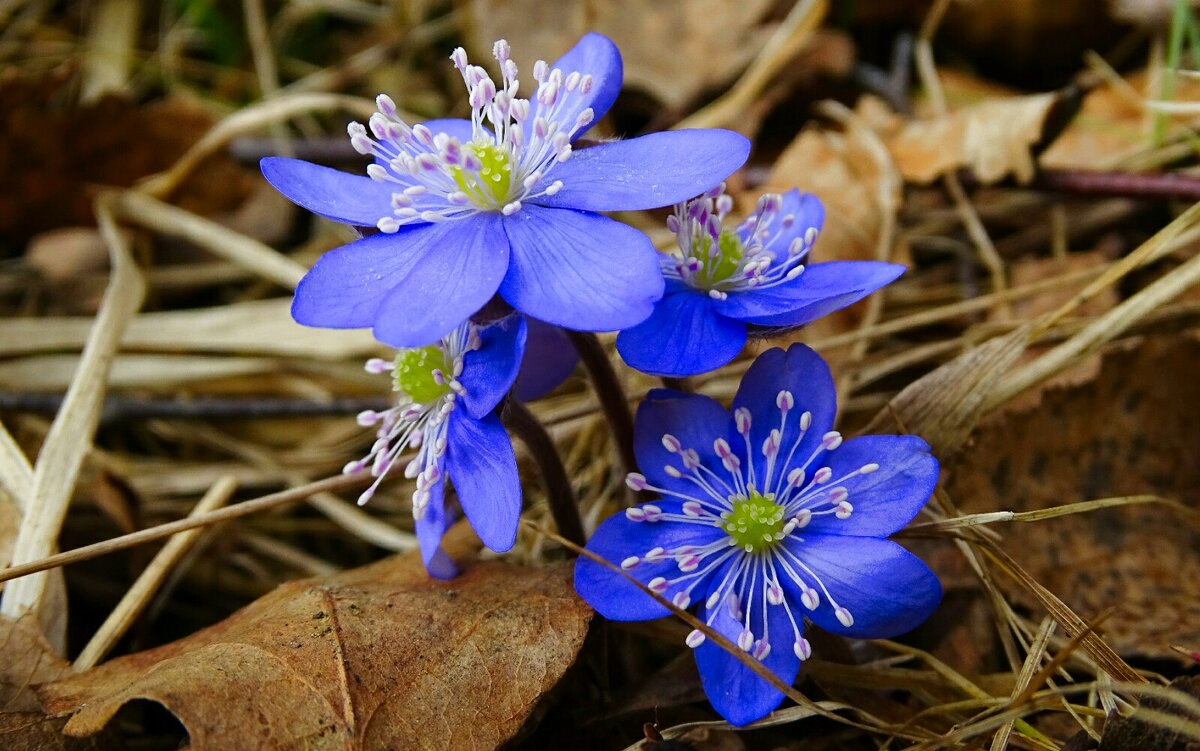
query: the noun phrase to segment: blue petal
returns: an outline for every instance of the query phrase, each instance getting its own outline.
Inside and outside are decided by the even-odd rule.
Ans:
[[[490,415],[478,421],[454,412],[449,422],[447,440],[447,471],[464,512],[480,540],[489,548],[497,552],[508,551],[515,542],[520,515],[522,498],[514,452],[509,438],[497,416]]]
[[[752,671],[735,656],[707,638],[694,652],[703,687],[713,707],[731,724],[741,726],[765,717],[781,703],[785,695]],[[797,635],[784,607],[765,604],[760,587],[756,589],[756,596],[749,609],[751,630],[757,637],[763,634],[763,607],[766,606],[770,652],[762,663],[784,683],[790,685],[794,682],[799,671],[800,661],[793,650]],[[743,628],[743,622],[731,616],[727,601],[716,605],[716,614],[702,609],[699,617],[703,620],[713,617],[712,627],[735,644]],[[802,627],[801,619],[796,615],[796,628]]]
[[[586,546],[588,550],[617,565],[632,555],[640,557],[655,547],[672,548],[682,545],[705,545],[724,533],[715,527],[670,521],[636,522],[629,520],[624,513],[618,513],[604,521],[597,529]],[[581,555],[575,566],[575,587],[580,596],[606,618],[621,621],[649,620],[667,615],[670,611],[640,590],[623,576]],[[658,576],[669,578],[681,575],[675,560],[668,559],[657,563],[643,561],[626,572],[644,584]],[[680,513],[680,503],[664,499],[653,504],[668,513]],[[663,596],[668,600],[695,580],[688,580],[667,589]],[[693,590],[702,593],[707,592],[702,581]],[[702,599],[703,594],[697,594],[692,599]]]
[[[501,295],[516,309],[538,319],[571,329],[592,331],[616,330],[637,324],[650,315],[663,290],[663,280],[656,253],[648,238],[636,229],[593,213],[528,206],[503,221],[511,246],[512,262],[500,288]]]
[[[511,315],[480,330],[480,348],[464,355],[463,369],[458,379],[465,389],[461,402],[470,416],[479,419],[491,412],[510,389],[516,379],[526,342],[526,323],[520,315]]]
[[[648,209],[674,204],[702,193],[720,183],[744,163],[749,153],[751,143],[744,137],[731,131],[715,129],[696,129],[656,133],[629,140],[610,142],[575,151],[567,161],[554,167],[547,175],[547,181],[561,180],[564,186],[554,195],[533,199],[541,205],[597,211],[618,211]]]
[[[770,287],[731,294],[724,300],[714,302],[715,309],[723,315],[763,326],[798,326],[809,322],[854,303],[899,277],[906,270],[903,265],[870,261],[832,261],[808,266],[796,279]]]
[[[842,520],[832,515],[813,516],[808,528],[810,532],[836,535],[886,537],[904,527],[922,508],[934,490],[938,476],[938,462],[930,453],[930,448],[924,440],[914,436],[877,435],[853,438],[825,454],[821,463],[831,469],[835,480],[868,464],[877,463],[880,469],[866,475],[857,475],[845,481],[827,483],[831,487],[846,487],[853,510],[849,518]]]
[[[822,230],[825,214],[824,207],[818,197],[812,194],[802,193],[796,188],[782,194],[782,205],[779,214],[781,219],[789,215],[793,216],[793,223],[789,229],[780,231],[776,236],[770,238],[764,247],[778,259],[786,256],[793,240],[798,237],[803,237],[810,228],[818,231]],[[751,227],[738,227],[737,235],[744,243],[748,239]]]
[[[584,35],[574,47],[551,65],[549,69],[560,69],[565,76],[573,72],[592,76],[593,84],[590,94],[582,95],[560,91],[559,97],[571,97],[554,112],[553,119],[560,124],[560,129],[567,132],[574,127],[577,117],[584,109],[591,107],[593,111],[593,123],[599,120],[611,107],[621,88],[623,76],[623,67],[619,50],[611,40],[600,34],[592,32]],[[530,113],[524,121],[527,139],[540,106],[536,96],[530,95]],[[574,138],[580,137],[589,128],[585,127]]]
[[[376,313],[374,324],[374,336],[382,342],[400,348],[426,345],[438,340],[477,311],[492,298],[505,274],[509,263],[509,244],[497,214],[480,214],[465,219],[418,226],[418,230],[407,234],[411,244],[402,251],[413,258],[408,274],[393,276],[391,289]]]
[[[817,353],[802,344],[793,344],[785,351],[777,348],[766,351],[755,360],[743,378],[733,402],[733,409],[747,408],[751,413],[750,456],[758,486],[776,492],[790,470],[803,465],[819,448],[823,435],[832,428],[836,411],[836,392],[829,368]],[[781,435],[780,452],[769,489],[764,481],[766,464],[761,449],[771,430],[780,428],[780,413],[776,399],[782,390],[791,391],[794,401]],[[747,453],[745,440],[731,429],[729,441],[745,462]],[[799,426],[801,415],[811,411],[811,425],[801,434]],[[815,467],[815,463],[807,470],[810,477]]]
[[[570,376],[578,362],[578,353],[562,329],[535,319],[527,318],[528,332],[525,351],[515,385],[515,393],[518,399],[525,402],[531,402],[551,392]]]
[[[679,456],[668,451],[661,442],[665,434],[670,434],[679,440],[684,450],[691,449],[697,452],[701,464],[721,473],[721,466],[713,447],[714,440],[727,436],[730,422],[729,414],[717,401],[702,395],[681,393],[664,389],[655,389],[650,391],[638,407],[635,420],[634,449],[640,470],[653,485],[692,497],[703,498],[709,497],[696,484],[684,477],[674,478],[664,471],[665,466],[670,465],[682,471],[683,466]]]
[[[375,234],[334,249],[322,255],[297,286],[291,310],[294,319],[303,325],[328,328],[362,328],[372,326],[384,300],[399,281],[410,274],[424,255],[421,248],[432,239],[431,224],[403,228],[395,234]]]
[[[391,201],[393,192],[404,188],[395,184],[378,182],[364,175],[356,175],[296,159],[284,157],[268,157],[260,160],[260,170],[273,187],[293,202],[321,216],[334,221],[359,226],[375,227],[381,218],[394,216]]]
[[[735,358],[746,341],[746,324],[717,314],[708,295],[693,291],[665,295],[656,305],[650,317],[638,325],[621,332],[616,341],[617,348],[625,362],[633,368],[652,375],[667,376],[689,376],[714,370]]]
[[[422,122],[422,124],[434,133],[444,133],[465,144],[473,139],[474,134],[473,125],[470,120],[461,118],[440,118]]]
[[[426,513],[415,522],[415,528],[425,566],[430,575],[442,579],[449,579],[458,575],[459,569],[440,546],[441,539],[452,521],[446,513],[444,503],[444,481],[440,479],[429,488],[430,497]]]
[[[823,591],[817,610],[804,613],[825,631],[860,638],[890,638],[911,630],[927,619],[933,612],[941,600],[941,586],[935,574],[920,559],[891,540],[873,538],[812,534],[801,540],[789,537],[785,543],[794,554],[819,577],[840,605],[850,611],[854,625],[845,628],[836,617],[833,608]],[[787,598],[790,603],[800,603],[800,590],[788,576],[781,576]],[[816,586],[810,575],[801,571],[809,586]]]

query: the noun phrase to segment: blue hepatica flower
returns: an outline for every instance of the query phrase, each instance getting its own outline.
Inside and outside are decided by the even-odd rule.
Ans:
[[[457,573],[454,565],[439,547],[442,535],[453,519],[448,516],[443,500],[446,479],[453,483],[461,507],[484,545],[503,553],[515,543],[522,498],[514,452],[495,409],[514,382],[525,344],[526,326],[521,316],[511,315],[489,326],[463,323],[435,345],[400,350],[392,362],[376,358],[367,362],[367,372],[391,374],[397,398],[395,406],[383,412],[367,411],[357,416],[360,425],[377,428],[377,439],[368,455],[345,466],[346,474],[370,469],[376,480],[359,498],[360,505],[367,502],[405,450],[415,449],[415,456],[407,463],[403,474],[417,481],[412,501],[416,530],[426,567],[433,575],[448,579]]]
[[[677,251],[659,255],[667,290],[648,319],[619,333],[616,346],[628,365],[653,375],[686,376],[713,370],[735,358],[745,344],[750,326],[771,328],[800,326],[853,303],[897,278],[905,270],[902,265],[865,261],[834,261],[805,266],[823,223],[824,209],[817,197],[794,190],[784,194],[764,194],[754,213],[733,230],[722,225],[733,204],[721,186],[679,206],[668,220],[668,228],[677,235]]]
[[[764,352],[748,370],[735,397],[732,416],[711,398],[665,390],[652,391],[637,412],[635,451],[645,475],[631,474],[627,481],[632,488],[660,493],[661,500],[634,507],[603,522],[586,547],[683,609],[698,602],[700,618],[790,685],[812,650],[803,635],[805,617],[827,631],[854,637],[883,638],[906,632],[925,620],[940,602],[941,584],[923,562],[887,537],[901,528],[920,510],[934,489],[939,467],[925,442],[913,436],[867,436],[845,440],[832,429],[835,410],[834,386],[827,366],[811,349],[800,345]],[[733,724],[745,724],[763,717],[780,704],[783,695],[696,629],[685,640],[694,651],[705,692],[716,710]],[[582,557],[575,567],[575,589],[601,614],[613,620],[642,620],[665,616],[669,611],[615,572]]]
[[[622,83],[622,65],[618,50],[608,38],[590,33],[553,66],[540,61],[533,68],[537,91],[528,99],[518,97],[517,67],[505,40],[492,49],[501,74],[499,85],[459,47],[450,57],[467,86],[471,120],[437,120],[411,126],[400,118],[394,101],[382,95],[367,127],[355,122],[347,128],[354,148],[374,158],[366,178],[289,158],[265,158],[260,166],[267,179],[291,200],[326,218],[353,225],[377,227],[380,232],[326,253],[301,282],[294,296],[293,317],[304,325],[333,328],[373,327],[377,339],[400,348],[432,343],[477,311],[498,292],[512,307],[542,321],[578,330],[616,330],[645,320],[664,291],[654,249],[644,233],[594,212],[648,209],[673,204],[724,179],[744,162],[750,147],[746,138],[726,130],[679,130],[573,150],[572,143],[613,104]]]

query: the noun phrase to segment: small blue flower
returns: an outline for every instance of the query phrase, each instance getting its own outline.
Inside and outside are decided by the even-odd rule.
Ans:
[[[673,204],[724,179],[746,160],[750,144],[744,137],[726,130],[685,130],[661,133],[574,150],[572,143],[613,104],[622,83],[622,64],[616,45],[601,35],[590,33],[552,67],[540,61],[533,68],[536,92],[530,99],[518,98],[517,68],[506,41],[496,42],[493,51],[502,77],[499,85],[459,47],[450,57],[467,86],[471,120],[437,120],[411,126],[400,119],[394,101],[381,94],[367,128],[355,122],[347,128],[354,148],[374,158],[366,178],[289,158],[266,158],[260,165],[268,181],[291,200],[328,219],[382,231],[325,254],[299,284],[292,314],[301,324],[331,328],[373,327],[377,339],[396,347],[422,346],[436,340],[483,307],[497,292],[516,310],[546,322],[578,330],[616,330],[645,320],[664,289],[654,249],[644,233],[594,212],[648,209]]]
[[[482,542],[499,553],[510,549],[515,541],[522,499],[514,451],[495,409],[515,381],[526,338],[526,324],[519,315],[511,315],[489,326],[463,323],[435,345],[399,350],[392,362],[376,358],[367,362],[368,373],[390,373],[397,396],[395,406],[383,412],[365,411],[358,415],[359,425],[377,428],[377,439],[367,457],[345,465],[346,474],[369,470],[377,479],[359,498],[360,506],[368,501],[404,451],[415,448],[415,455],[404,468],[404,475],[417,481],[412,500],[417,535],[427,569],[435,576],[449,579],[458,571],[439,546],[444,532],[452,521],[444,505],[445,481],[451,480],[462,509]]]
[[[533,319],[527,319],[528,333],[524,354],[514,388],[513,393],[521,402],[532,402],[551,392],[571,375],[579,361],[577,352],[566,334],[561,328]]]
[[[735,358],[746,343],[749,326],[772,328],[800,326],[853,303],[897,278],[905,270],[902,265],[864,261],[836,261],[804,266],[823,224],[824,210],[817,197],[794,190],[784,194],[764,194],[755,211],[734,230],[722,226],[733,202],[721,187],[680,205],[668,219],[668,228],[677,235],[678,252],[659,255],[666,282],[665,294],[645,321],[618,334],[617,349],[631,367],[658,376],[687,376],[714,370]]]
[[[812,649],[803,635],[804,617],[827,631],[854,637],[883,638],[906,632],[925,620],[940,602],[941,586],[927,565],[888,538],[916,515],[934,489],[939,467],[925,442],[913,436],[866,436],[845,440],[832,428],[836,405],[834,386],[827,366],[813,350],[799,344],[765,352],[750,366],[734,399],[732,415],[710,398],[664,390],[652,391],[636,413],[635,450],[644,474],[630,474],[629,487],[661,494],[661,500],[636,506],[603,522],[586,547],[683,609],[698,602],[700,618],[789,684]],[[705,692],[716,710],[732,724],[743,725],[767,715],[784,696],[696,629],[686,639],[696,658]],[[665,616],[669,611],[616,573],[581,556],[575,570],[575,588],[599,613],[613,620],[642,620]]]

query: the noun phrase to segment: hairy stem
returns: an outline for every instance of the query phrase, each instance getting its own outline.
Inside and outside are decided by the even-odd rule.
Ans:
[[[519,400],[510,397],[502,413],[502,418],[505,425],[527,448],[537,465],[546,491],[551,512],[560,534],[573,543],[581,546],[586,544],[586,538],[575,495],[563,463],[549,434],[534,414]]]

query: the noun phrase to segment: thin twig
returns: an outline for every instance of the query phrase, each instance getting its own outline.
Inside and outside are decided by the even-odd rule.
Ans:
[[[131,547],[165,538],[189,530],[221,523],[263,511],[301,501],[318,492],[345,490],[373,479],[369,474],[361,473],[330,477],[301,487],[281,491],[225,508],[174,521],[51,556],[25,564],[0,570],[0,583],[51,569],[87,560]]]

